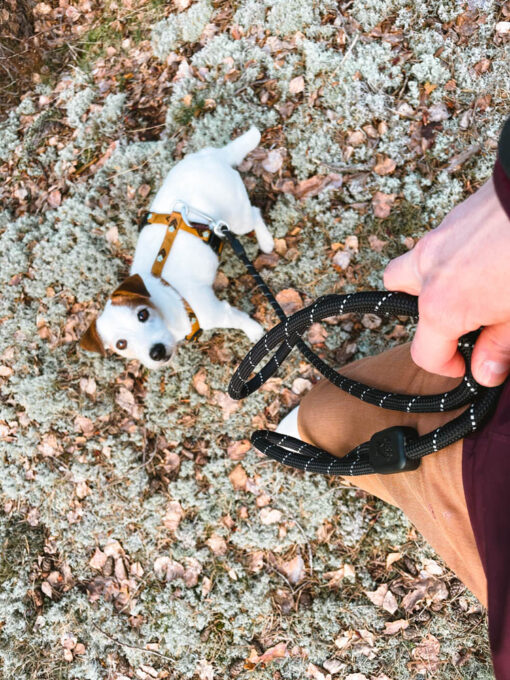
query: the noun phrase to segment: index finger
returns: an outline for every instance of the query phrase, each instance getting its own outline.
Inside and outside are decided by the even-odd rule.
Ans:
[[[414,295],[419,295],[422,285],[422,280],[417,269],[415,251],[412,250],[389,262],[384,272],[384,285],[388,290],[405,292]]]
[[[465,365],[462,356],[458,350],[458,340],[444,337],[423,320],[419,320],[416,332],[411,347],[411,355],[414,362],[419,366],[429,372],[451,377],[459,377],[465,374]]]

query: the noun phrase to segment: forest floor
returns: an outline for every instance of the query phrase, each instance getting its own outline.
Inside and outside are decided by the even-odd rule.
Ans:
[[[187,153],[207,145],[222,145],[254,124],[262,131],[262,142],[239,168],[253,203],[259,206],[277,242],[274,254],[260,255],[253,234],[242,239],[261,272],[289,313],[327,292],[379,289],[387,260],[405,251],[491,175],[500,127],[508,113],[508,45],[510,4],[479,0],[467,6],[452,0],[294,0],[49,0],[42,2],[6,0],[0,12],[0,276],[0,430],[2,470],[0,477],[0,676],[7,679],[221,679],[403,680],[415,676],[447,680],[492,678],[485,612],[399,511],[334,479],[284,469],[250,449],[249,434],[259,427],[273,428],[319,378],[296,354],[260,392],[239,403],[226,395],[230,375],[251,344],[239,331],[208,332],[198,344],[182,345],[171,368],[157,373],[114,356],[104,358],[79,350],[77,340],[129,268],[137,237],[137,223],[168,170]],[[308,342],[335,367],[409,339],[412,325],[368,317],[341,316],[313,329]],[[216,283],[217,293],[270,327],[276,319],[242,266],[226,251]]]

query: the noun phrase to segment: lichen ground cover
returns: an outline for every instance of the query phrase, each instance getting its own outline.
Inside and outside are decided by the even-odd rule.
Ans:
[[[237,404],[225,393],[233,370],[250,346],[245,336],[235,331],[207,333],[199,344],[181,346],[172,368],[150,374],[137,363],[80,352],[76,341],[129,268],[137,237],[137,221],[167,171],[189,151],[224,143],[255,123],[263,134],[261,146],[241,165],[243,180],[277,240],[275,255],[259,257],[254,236],[243,239],[248,251],[289,312],[324,293],[380,288],[386,261],[405,250],[491,175],[500,127],[508,112],[507,6],[494,2],[415,1],[241,0],[232,3],[182,0],[174,3],[107,2],[101,26],[81,36],[71,68],[38,80],[0,122],[0,280],[0,433],[1,437],[0,676],[11,679],[237,678],[399,680],[417,675],[438,678],[492,678],[484,613],[475,598],[452,575],[399,511],[332,479],[290,471],[263,459],[246,442],[252,429],[274,427],[319,377],[296,354],[264,390]],[[366,318],[342,317],[314,328],[308,340],[327,360],[341,364],[406,340],[412,329],[404,320],[382,321],[370,315]],[[241,265],[227,252],[216,285],[218,294],[270,326],[276,321]],[[43,19],[52,7],[38,3]]]

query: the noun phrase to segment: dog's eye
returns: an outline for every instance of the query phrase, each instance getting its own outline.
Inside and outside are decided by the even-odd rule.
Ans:
[[[147,309],[145,308],[141,310],[140,310],[137,315],[139,321],[143,323],[144,322],[149,318],[149,313]]]
[[[125,350],[127,346],[127,341],[124,339],[120,339],[122,340],[118,340],[116,344],[117,349],[121,350]]]

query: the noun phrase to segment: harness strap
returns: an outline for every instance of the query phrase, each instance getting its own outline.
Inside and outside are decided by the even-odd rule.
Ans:
[[[181,213],[175,211],[167,214],[148,212],[144,214],[139,226],[139,231],[147,224],[166,224],[167,227],[174,226],[174,239],[178,230],[183,230],[195,236],[211,247],[211,248],[217,255],[221,254],[224,244],[222,240],[210,229],[208,225],[196,222],[186,222]],[[175,221],[177,223],[172,225]]]
[[[169,255],[175,239],[179,230],[186,231],[208,243],[212,232],[203,225],[197,225],[189,226],[184,220],[181,214],[177,212],[169,214],[146,213],[142,226],[146,224],[166,224],[167,226],[164,237],[157,255],[151,269],[151,274],[161,280],[164,285],[171,287],[171,284],[162,278],[162,272]],[[191,324],[191,331],[187,334],[185,339],[191,341],[196,341],[203,332],[198,321],[197,317],[189,303],[181,296]]]

